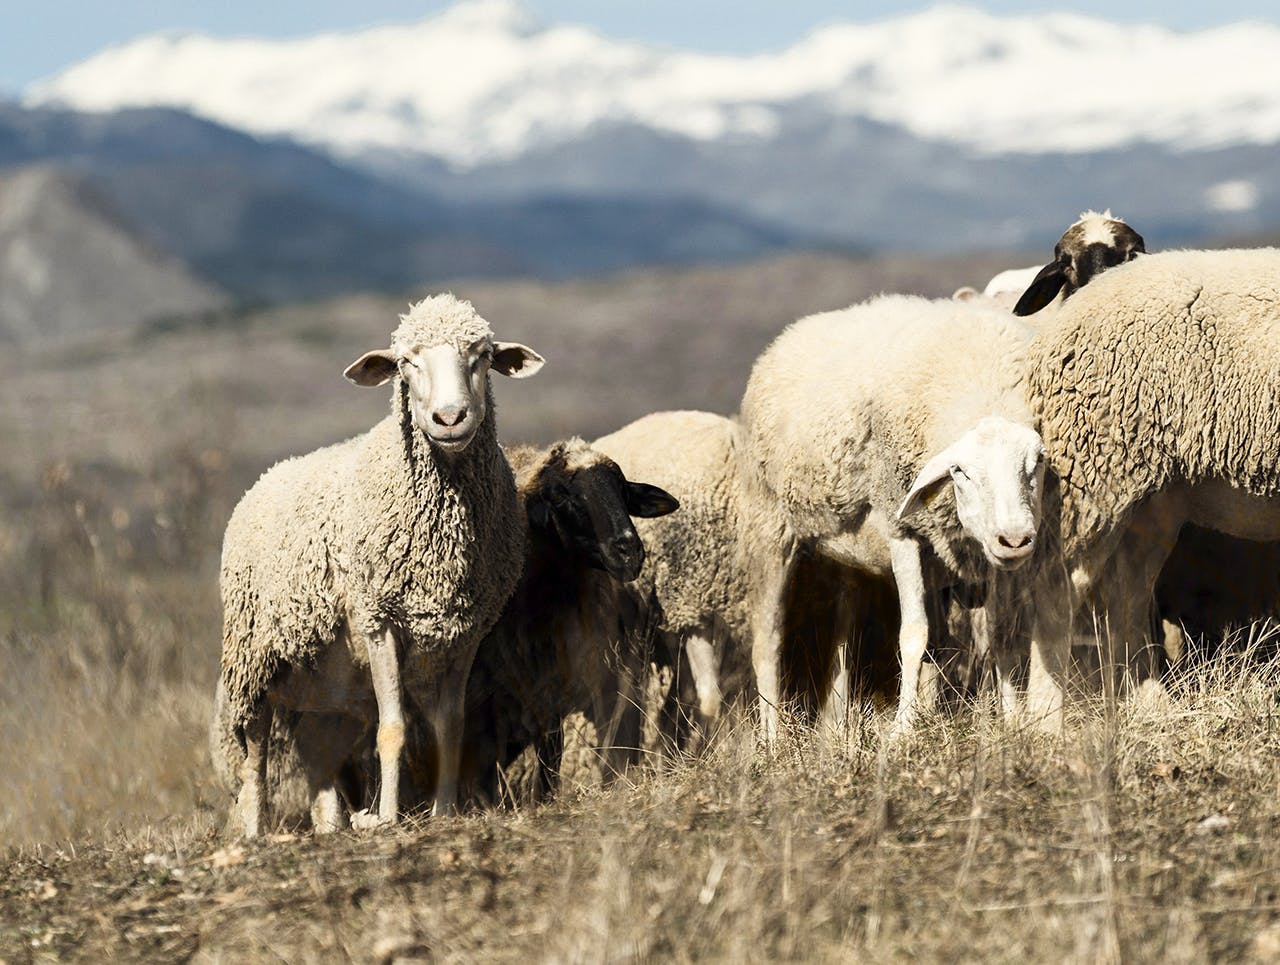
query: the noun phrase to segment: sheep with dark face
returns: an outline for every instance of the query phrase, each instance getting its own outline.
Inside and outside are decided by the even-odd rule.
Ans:
[[[1040,270],[1014,306],[1014,315],[1025,316],[1040,311],[1060,295],[1063,301],[1103,271],[1133,259],[1146,251],[1143,237],[1121,219],[1114,217],[1109,209],[1101,213],[1086,210],[1063,234],[1055,247],[1054,259]]]
[[[680,506],[664,489],[628,479],[612,459],[577,438],[542,449],[523,447],[506,450],[528,522],[524,575],[497,624],[480,645],[467,689],[464,788],[470,797],[492,801],[498,796],[498,770],[508,771],[516,760],[532,750],[539,763],[520,776],[525,791],[549,783],[560,757],[561,722],[577,712],[593,725],[598,746],[593,749],[608,773],[620,772],[638,744],[639,679],[647,662],[626,632],[624,585],[639,576],[646,550],[631,519],[665,516]]]

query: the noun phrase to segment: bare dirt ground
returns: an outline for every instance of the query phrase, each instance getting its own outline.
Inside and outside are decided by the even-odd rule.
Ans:
[[[361,351],[383,345],[409,292],[175,321],[123,336],[73,339],[35,350],[6,349],[6,378],[0,381],[0,775],[0,960],[214,961],[570,960],[1145,961],[1274,960],[1280,956],[1280,679],[1273,641],[1246,641],[1176,670],[1168,707],[1082,705],[1064,742],[1048,745],[972,706],[929,723],[911,746],[884,752],[879,714],[869,704],[839,736],[795,729],[774,759],[757,753],[748,721],[735,717],[705,756],[643,768],[622,786],[565,796],[536,810],[488,812],[327,839],[287,834],[246,846],[221,837],[228,800],[210,778],[205,736],[220,644],[216,570],[222,527],[237,497],[272,460],[362,431],[385,412],[386,395],[347,387],[339,373]],[[939,295],[1036,257],[862,261],[810,255],[730,268],[649,272],[590,282],[456,284],[506,337],[534,344],[551,362],[536,381],[500,387],[499,433],[510,441],[603,433],[653,409],[692,406],[732,412],[754,357],[788,320],[889,289]]]

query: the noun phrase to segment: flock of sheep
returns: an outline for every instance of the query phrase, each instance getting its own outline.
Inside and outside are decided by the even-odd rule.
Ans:
[[[308,811],[317,832],[395,822],[406,809],[543,794],[582,762],[608,778],[635,761],[646,724],[638,710],[658,687],[666,721],[699,735],[739,693],[757,694],[759,737],[767,749],[778,740],[778,713],[795,695],[783,662],[797,624],[837,628],[806,640],[819,651],[815,701],[840,719],[849,702],[851,630],[830,616],[889,581],[896,590],[901,685],[890,741],[911,732],[938,695],[938,667],[926,657],[947,631],[946,600],[975,599],[969,647],[990,670],[1004,712],[1060,733],[1079,614],[1109,629],[1099,643],[1121,686],[1159,689],[1159,653],[1148,638],[1153,586],[1184,522],[1251,539],[1280,539],[1280,249],[1146,253],[1141,236],[1110,213],[1087,213],[1061,237],[1052,263],[938,300],[892,295],[795,321],[757,359],[736,418],[691,411],[654,413],[590,444],[575,438],[541,449],[499,447],[488,377],[530,377],[544,362],[530,347],[499,341],[469,303],[441,294],[412,305],[386,348],[366,353],[345,371],[358,386],[391,385],[391,414],[362,436],[273,466],[240,501],[226,530],[221,577],[224,618],[222,668],[211,735],[216,769],[237,795],[231,820],[245,836]],[[797,595],[818,560],[832,593]]]

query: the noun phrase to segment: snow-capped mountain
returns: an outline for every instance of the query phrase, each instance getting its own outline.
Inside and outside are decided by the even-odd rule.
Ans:
[[[863,120],[898,128],[924,140],[954,144],[984,155],[1094,152],[1145,143],[1180,151],[1280,141],[1280,25],[1249,22],[1186,34],[1154,26],[1121,25],[1069,14],[994,16],[969,7],[945,6],[878,23],[835,23],[776,53],[744,57],[702,54],[613,39],[579,26],[538,24],[515,0],[469,0],[423,22],[292,40],[224,39],[195,35],[155,35],[114,47],[28,89],[27,103],[100,111],[136,106],[174,106],[258,135],[287,136],[347,158],[382,152],[439,157],[462,169],[573,143],[603,124],[638,127],[696,142],[768,141],[777,138],[797,105],[837,121]]]

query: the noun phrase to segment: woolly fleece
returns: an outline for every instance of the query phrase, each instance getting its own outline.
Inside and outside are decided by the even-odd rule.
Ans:
[[[440,452],[415,428],[408,407],[408,387],[398,375],[392,381],[392,413],[362,436],[278,464],[266,472],[235,508],[225,535],[221,578],[224,614],[222,672],[230,719],[239,728],[284,667],[295,665],[313,666],[320,651],[335,642],[345,622],[366,635],[393,628],[404,646],[424,655],[467,656],[497,618],[516,583],[523,563],[525,515],[519,510],[512,473],[497,444],[492,408],[465,452],[452,456]],[[467,344],[492,336],[488,326],[467,303],[443,294],[417,303],[402,319],[391,345]],[[353,645],[353,657],[365,663],[362,645]]]
[[[1174,482],[1219,479],[1256,496],[1280,496],[1280,249],[1167,252],[1148,255],[1111,269],[1077,292],[1035,339],[1028,354],[1027,396],[1040,422],[1052,469],[1061,479],[1064,549],[1069,559],[1121,524],[1138,502]]]
[[[740,432],[734,420],[700,411],[671,411],[651,414],[593,442],[594,447],[616,461],[629,479],[640,479],[667,490],[681,502],[680,511],[669,516],[635,521],[648,553],[636,586],[643,598],[656,605],[660,629],[682,636],[694,633],[708,634],[717,621],[742,644],[750,641],[750,569],[747,547],[740,538],[747,522],[763,523],[756,516],[772,514],[769,502],[761,506],[752,501],[740,475],[739,458]]]
[[[894,530],[926,540],[949,571],[964,581],[977,583],[990,569],[978,545],[966,535],[957,518],[952,490],[947,485],[927,508],[899,521],[895,512],[924,463],[987,416],[998,415],[1027,426],[1034,426],[1024,395],[1025,352],[1034,330],[1004,310],[980,303],[890,295],[844,309],[806,317],[790,325],[756,361],[743,401],[741,416],[746,443],[766,485],[777,494],[801,538],[818,539],[857,531],[873,509]]]

